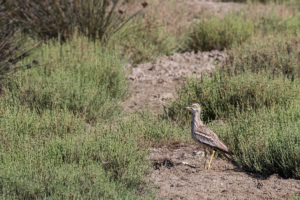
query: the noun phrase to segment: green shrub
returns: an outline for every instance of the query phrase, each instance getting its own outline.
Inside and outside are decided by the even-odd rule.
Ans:
[[[117,53],[98,46],[102,44],[94,44],[90,42],[85,38],[80,37],[61,45],[57,41],[52,44],[43,45],[42,49],[26,61],[31,63],[31,59],[36,58],[39,63],[44,63],[43,67],[33,69],[17,74],[13,82],[9,82],[6,93],[11,93],[11,100],[27,106],[34,110],[41,113],[45,110],[52,110],[67,109],[74,113],[82,116],[86,121],[91,122],[97,119],[109,119],[120,111],[120,106],[118,106],[117,101],[125,97],[127,89],[127,81],[125,76],[123,67],[125,63]]]
[[[54,110],[48,110],[41,113],[36,112],[28,107],[10,100],[10,94],[1,97],[0,106],[0,170],[0,197],[7,199],[39,199],[43,198],[50,199],[154,199],[146,185],[145,177],[149,166],[146,149],[152,142],[159,143],[169,143],[180,138],[184,138],[188,131],[178,127],[174,124],[162,121],[151,115],[141,113],[126,118],[116,119],[107,123],[98,122],[93,126],[87,126],[84,119],[66,109]]]
[[[300,158],[299,154],[300,148],[300,110],[299,103],[294,102],[287,107],[283,107],[278,104],[270,109],[260,109],[257,111],[243,113],[229,119],[227,125],[214,125],[214,130],[218,132],[225,142],[234,153],[234,157],[238,164],[247,170],[253,172],[257,172],[266,175],[277,173],[284,177],[289,177],[300,178]],[[298,101],[299,99],[299,92],[298,94]]]
[[[220,50],[229,49],[234,44],[240,44],[247,40],[251,35],[254,29],[253,23],[241,15],[237,13],[231,13],[223,18],[219,18],[215,16],[209,17],[211,18],[201,20],[199,23],[194,26],[194,28],[188,37],[187,48],[196,51],[201,51]]]
[[[227,60],[226,67],[228,70],[238,74],[243,73],[246,71],[250,71],[255,73],[259,73],[263,72],[268,74],[270,74],[266,76],[272,76],[283,75],[293,80],[300,76],[300,41],[298,37],[284,38],[284,39],[280,36],[269,36],[263,39],[256,38],[240,46],[237,46],[230,51],[229,50],[229,55]]]
[[[275,11],[272,11],[267,14],[260,15],[254,16],[255,26],[256,32],[257,32],[261,31],[264,36],[267,33],[271,33],[287,35],[292,35],[299,36],[300,34],[300,16],[296,11],[296,14],[290,14],[286,15],[286,16]]]
[[[218,73],[210,77],[204,75],[201,80],[190,79],[182,88],[178,90],[178,96],[168,107],[166,115],[172,119],[180,123],[184,123],[189,120],[190,115],[182,108],[185,106],[193,102],[198,102],[202,107],[202,116],[205,121],[219,119],[225,119],[237,112],[251,110],[255,110],[266,107],[270,107],[276,104],[286,107],[294,98],[297,92],[297,84],[287,80],[283,80],[282,78],[270,79],[265,75],[259,74],[246,73],[236,76],[229,76],[224,73]]]
[[[1,162],[0,169],[0,196],[6,199],[12,198],[23,199],[42,199],[40,198],[58,199],[141,199],[139,191],[144,191],[144,177],[148,166],[145,157],[146,153],[144,148],[140,148],[134,135],[127,130],[131,129],[126,127],[126,122],[113,128],[104,124],[99,124],[93,129],[89,129],[85,124],[84,120],[66,110],[50,111],[39,114],[23,106],[13,105],[7,101],[1,103],[1,114],[0,121],[1,127],[0,158]]]
[[[167,120],[162,120],[162,118],[153,115],[148,113],[138,113],[131,116],[130,120],[126,121],[128,125],[129,131],[137,133],[140,139],[140,143],[144,143],[150,145],[164,145],[174,143],[172,142],[185,141],[190,138],[189,129],[190,128],[185,127],[181,127],[171,121]]]

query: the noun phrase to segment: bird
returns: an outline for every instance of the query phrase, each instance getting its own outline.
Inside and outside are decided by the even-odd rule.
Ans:
[[[211,164],[216,150],[224,154],[227,158],[232,159],[232,153],[229,149],[219,138],[216,133],[213,132],[213,131],[206,127],[200,117],[201,112],[201,108],[199,104],[197,103],[193,103],[188,106],[184,109],[191,111],[193,115],[193,118],[191,124],[191,135],[193,139],[201,144],[204,148],[205,159],[204,168],[205,169],[209,170],[211,168]],[[208,166],[206,169],[207,153],[207,149],[212,149],[212,151]]]

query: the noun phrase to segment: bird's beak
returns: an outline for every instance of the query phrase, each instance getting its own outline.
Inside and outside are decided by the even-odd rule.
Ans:
[[[188,106],[183,109],[187,110],[191,110],[192,109]]]

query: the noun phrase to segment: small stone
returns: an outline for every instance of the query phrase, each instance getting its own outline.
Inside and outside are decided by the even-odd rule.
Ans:
[[[161,84],[165,81],[163,79],[159,79],[158,78],[157,83]]]
[[[161,95],[161,100],[164,101],[172,98],[173,94],[172,96],[172,93],[166,93]]]
[[[147,69],[150,71],[151,71],[155,69],[155,65],[153,65],[149,68]]]

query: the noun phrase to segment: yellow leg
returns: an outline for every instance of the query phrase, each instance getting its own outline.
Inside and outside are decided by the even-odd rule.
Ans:
[[[208,171],[210,169],[211,165],[211,163],[213,159],[215,152],[213,149],[212,153],[208,166]]]
[[[205,160],[204,165],[204,169],[206,169],[206,168],[207,154],[206,149],[204,149],[204,158]]]

